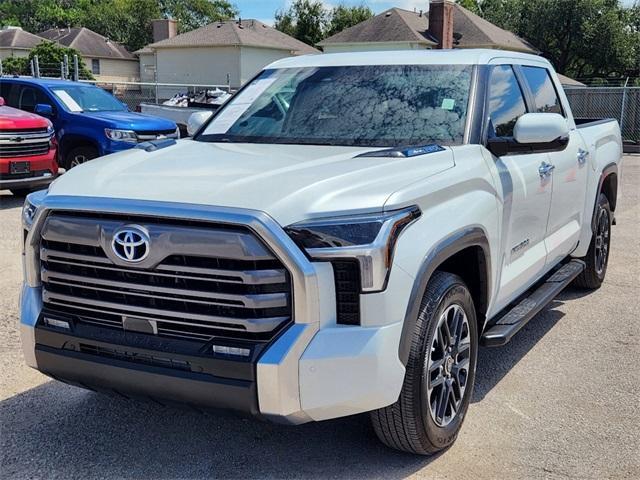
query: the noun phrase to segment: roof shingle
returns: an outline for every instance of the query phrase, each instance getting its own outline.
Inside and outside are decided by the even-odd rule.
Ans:
[[[0,31],[0,48],[30,49],[41,43],[44,39],[38,36],[25,31],[20,28],[5,28]]]
[[[385,42],[409,42],[435,46],[437,43],[429,31],[428,13],[414,12],[398,8],[392,8],[384,12],[332,36],[319,43],[320,46],[335,44]],[[456,46],[460,48],[476,47],[497,48],[520,51],[530,53],[538,53],[531,45],[511,32],[502,29],[464,8],[458,4],[454,4],[453,30],[461,36]]]
[[[316,49],[292,37],[256,20],[249,19],[240,21],[232,20],[215,22],[197,29],[149,45],[145,48],[159,49],[164,48],[187,47],[225,46],[249,46],[292,51],[296,55],[320,52]]]
[[[41,37],[75,49],[79,51],[82,56],[89,57],[105,58],[129,60],[136,60],[135,56],[126,50],[124,46],[84,27],[70,28],[50,29],[38,34]]]

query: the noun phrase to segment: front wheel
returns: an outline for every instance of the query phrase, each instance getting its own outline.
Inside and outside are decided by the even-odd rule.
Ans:
[[[586,266],[582,273],[574,280],[574,285],[581,288],[592,289],[598,289],[602,284],[605,277],[608,264],[611,235],[612,215],[608,198],[600,192],[594,218],[595,223],[595,227],[587,254],[587,255],[581,259],[585,262]]]
[[[98,157],[98,152],[94,147],[88,146],[80,146],[70,150],[65,157],[64,162],[64,166],[66,170],[70,169],[97,157]]]
[[[471,399],[475,375],[478,344],[477,323],[473,300],[467,287],[460,277],[446,272],[435,272],[428,285],[422,301],[413,336],[404,382],[400,396],[396,403],[371,413],[373,427],[380,440],[388,446],[400,450],[429,456],[449,447],[455,440],[461,427]]]

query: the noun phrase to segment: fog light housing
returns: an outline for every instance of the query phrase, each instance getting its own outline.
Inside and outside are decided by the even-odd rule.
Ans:
[[[70,325],[68,321],[61,320],[53,318],[48,317],[44,317],[44,323],[49,326],[70,330]]]
[[[249,357],[251,353],[251,350],[247,348],[229,346],[225,345],[213,345],[212,349],[215,354],[232,356]]]

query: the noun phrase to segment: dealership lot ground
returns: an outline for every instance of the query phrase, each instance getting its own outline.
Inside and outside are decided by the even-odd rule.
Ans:
[[[605,285],[595,293],[568,289],[503,349],[480,349],[476,388],[469,413],[457,444],[436,458],[426,459],[390,451],[378,443],[365,415],[297,427],[277,426],[223,412],[204,414],[188,410],[110,398],[53,381],[24,365],[19,345],[17,300],[20,283],[20,199],[0,191],[0,478],[270,478],[293,477],[316,478],[516,478],[640,478],[640,156],[626,156],[624,165],[623,190],[613,234],[611,259]]]

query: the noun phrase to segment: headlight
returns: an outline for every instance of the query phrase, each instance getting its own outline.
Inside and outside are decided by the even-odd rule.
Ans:
[[[23,271],[25,280],[30,286],[34,287],[39,285],[39,270],[38,257],[33,238],[38,235],[31,231],[47,192],[46,190],[41,190],[28,195],[25,200],[22,211],[23,241]]]
[[[23,227],[26,231],[30,230],[36,215],[38,206],[40,205],[43,199],[46,194],[46,191],[39,191],[28,195],[25,200],[22,210],[22,223]]]
[[[385,289],[389,271],[392,263],[394,247],[400,232],[408,225],[421,215],[418,207],[411,207],[406,209],[382,213],[314,220],[291,225],[285,229],[291,238],[313,259],[324,260],[352,258],[358,261],[360,266],[362,292],[381,291]]]
[[[132,143],[137,143],[138,139],[136,134],[133,130],[129,130],[111,129],[105,128],[105,134],[110,140],[115,141],[125,142]]]

